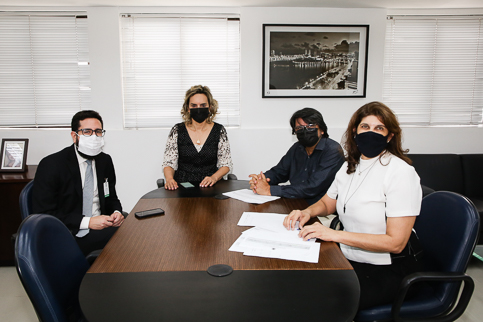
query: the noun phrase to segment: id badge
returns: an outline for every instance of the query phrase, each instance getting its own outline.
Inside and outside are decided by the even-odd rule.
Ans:
[[[110,193],[109,195],[109,185],[108,180],[109,179],[105,178],[105,181],[103,185],[104,190],[104,194],[105,198],[109,197]]]

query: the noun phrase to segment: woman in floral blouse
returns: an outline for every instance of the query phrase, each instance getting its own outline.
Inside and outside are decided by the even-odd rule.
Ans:
[[[163,165],[165,180],[165,188],[169,190],[177,190],[179,182],[200,182],[200,187],[208,187],[213,185],[223,177],[232,171],[233,167],[229,143],[226,131],[224,126],[213,121],[217,113],[218,103],[213,97],[208,86],[197,85],[192,87],[186,92],[185,99],[181,112],[184,122],[176,124],[171,130],[167,141]]]

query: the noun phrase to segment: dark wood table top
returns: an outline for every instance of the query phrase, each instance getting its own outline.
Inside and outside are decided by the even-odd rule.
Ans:
[[[206,196],[207,190],[202,191],[206,197],[169,197],[183,192],[157,190],[139,201],[85,276],[80,287],[79,298],[85,317],[92,322],[147,321],[295,321],[302,319],[341,322],[351,321],[356,314],[359,297],[359,285],[356,274],[335,243],[322,241],[318,264],[277,259],[245,256],[241,253],[228,250],[243,231],[250,228],[236,226],[244,211],[288,214],[291,210],[305,208],[308,204],[302,199],[280,199],[260,205],[249,204],[232,198],[221,200]],[[214,264],[225,264],[233,267],[233,272],[226,277],[215,277],[207,273],[207,269]],[[159,207],[165,210],[165,215],[139,219],[134,216],[135,212]],[[225,186],[248,184],[241,182],[230,182]],[[220,192],[211,189],[214,196]]]
[[[227,264],[235,270],[324,270],[353,269],[335,243],[322,241],[318,264],[304,262],[245,256],[241,253],[228,250],[245,229],[251,228],[236,226],[243,212],[262,212],[287,214],[294,209],[304,209],[307,205],[304,199],[280,199],[260,205],[250,204],[234,199],[219,200],[214,198],[160,198],[156,199],[143,199],[139,201],[90,269],[88,273],[121,272],[177,271],[205,271],[211,266],[217,264]],[[139,219],[134,216],[134,212],[162,207],[165,211],[165,215]]]
[[[144,195],[142,199],[170,198],[179,198],[202,197],[212,197],[219,196],[223,193],[243,189],[250,189],[249,181],[245,180],[221,180],[211,187],[205,187],[203,188],[199,187],[199,182],[191,182],[195,186],[191,188],[185,188],[180,185],[178,189],[174,190],[167,190],[163,187],[152,191]]]

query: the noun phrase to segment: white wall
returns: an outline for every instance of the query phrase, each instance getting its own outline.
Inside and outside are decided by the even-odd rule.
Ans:
[[[117,190],[125,210],[130,211],[141,196],[156,188],[155,181],[163,176],[161,166],[168,129],[124,130],[123,124],[119,34],[119,14],[141,12],[206,12],[241,13],[241,127],[227,129],[231,145],[235,173],[239,179],[246,179],[249,174],[267,169],[275,164],[296,139],[291,134],[288,121],[293,112],[306,106],[316,108],[322,113],[329,128],[328,132],[333,139],[340,140],[350,117],[357,108],[370,101],[382,99],[382,70],[386,9],[278,8],[181,8],[151,7],[147,8],[93,7],[69,7],[56,10],[84,10],[88,12],[92,95],[93,108],[103,116],[107,132],[105,151],[113,157],[118,180]],[[321,24],[370,24],[367,89],[367,98],[283,98],[262,98],[262,27],[264,23]],[[483,128],[404,128],[405,146],[415,153],[483,153]],[[71,144],[70,129],[0,129],[0,138],[30,138],[27,164],[37,164],[43,157]],[[41,10],[46,8],[0,8],[7,10]]]

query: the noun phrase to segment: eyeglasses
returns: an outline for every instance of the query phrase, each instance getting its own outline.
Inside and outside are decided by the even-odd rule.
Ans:
[[[317,130],[316,124],[308,124],[304,126],[296,126],[294,129],[295,133],[300,133],[304,131],[304,129],[308,132],[313,132]]]
[[[105,135],[106,131],[107,130],[97,129],[95,130],[87,128],[85,129],[80,129],[76,131],[78,132],[82,132],[82,135],[85,136],[91,136],[95,133],[96,136],[98,137],[102,137]]]

